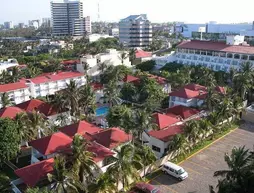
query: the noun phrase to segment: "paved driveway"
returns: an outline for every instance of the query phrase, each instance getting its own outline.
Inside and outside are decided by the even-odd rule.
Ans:
[[[252,150],[254,143],[254,124],[244,123],[240,128],[235,130],[221,139],[217,141],[207,148],[198,153],[180,164],[184,169],[188,172],[189,176],[185,181],[180,182],[172,177],[162,173],[150,181],[150,183],[157,187],[164,193],[209,193],[209,185],[217,186],[217,179],[213,177],[214,172],[218,170],[226,169],[227,167],[224,158],[225,153],[230,153],[233,147],[237,147],[245,145],[248,148]]]

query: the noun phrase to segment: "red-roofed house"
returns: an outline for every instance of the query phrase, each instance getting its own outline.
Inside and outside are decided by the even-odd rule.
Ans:
[[[17,114],[25,112],[23,110],[17,107],[5,107],[7,108],[0,109],[0,118],[8,118],[13,119],[15,118]]]
[[[194,116],[195,116],[200,113],[200,111],[193,108],[187,107],[182,105],[179,105],[172,107],[165,110],[163,111],[167,114],[173,114],[179,116],[183,119],[188,119]]]
[[[42,182],[46,182],[48,185],[50,184],[47,179],[47,174],[53,172],[54,162],[54,158],[49,159],[39,162],[35,163],[25,167],[15,170],[15,174],[19,177],[19,179],[12,181],[13,189],[13,191],[16,193],[20,193],[25,191],[27,187],[34,187],[39,183],[41,183],[46,184]]]
[[[29,100],[30,95],[29,87],[23,82],[15,82],[17,83],[12,83],[0,85],[0,95],[4,93],[8,93],[6,94],[8,95],[10,100],[16,104],[22,103],[23,102]],[[2,106],[1,101],[0,103],[0,109]]]
[[[97,126],[92,124],[85,121],[78,121],[80,122],[69,125],[65,126],[66,127],[59,128],[59,132],[60,131],[65,134],[72,138],[73,138],[75,134],[82,134],[80,135],[89,134],[93,135],[91,134],[97,133],[103,130]]]
[[[85,78],[83,73],[75,72],[58,72],[56,73],[46,74],[46,75],[33,78],[26,80],[27,84],[30,88],[32,97],[35,98],[42,96],[52,95],[56,92],[60,90],[62,90],[66,88],[66,83],[70,83],[70,80],[74,80],[78,86],[83,86],[86,82]]]
[[[179,119],[173,116],[172,116],[158,113],[154,113],[156,114],[153,114],[154,122],[159,126],[157,127],[161,130],[162,129],[164,129],[175,124],[179,123],[180,121]]]
[[[147,134],[148,134],[150,138],[147,144],[149,146],[150,146],[158,158],[161,158],[166,151],[167,151],[172,138],[175,135],[183,132],[183,126],[182,124],[180,125],[176,125],[169,127],[165,129],[159,130],[153,130],[148,132]]]
[[[192,84],[185,85],[184,88],[194,91],[206,91],[207,90],[206,87],[198,84],[190,83]]]
[[[72,142],[72,138],[71,138],[63,133],[62,132],[58,132],[46,137],[44,137],[30,142],[28,143],[32,146],[32,150],[31,163],[35,163],[39,161],[39,159],[37,158],[48,159],[54,157],[56,153],[63,151],[69,148]]]
[[[139,78],[131,75],[126,75],[124,79],[123,78],[123,82],[127,83],[134,82],[138,82],[139,80]]]
[[[49,123],[53,124],[58,125],[60,124],[58,120],[57,120],[59,115],[62,115],[66,117],[65,121],[67,125],[68,124],[71,122],[69,113],[66,109],[66,112],[58,113],[56,109],[51,105],[50,104],[40,100],[36,99],[32,99],[32,100],[27,101],[17,105],[15,106],[27,112],[31,112],[35,111],[39,112],[45,116],[49,121]]]
[[[130,135],[121,130],[122,129],[116,128],[112,128],[104,130],[103,130],[100,132],[93,134],[89,135],[91,136],[93,140],[102,145],[110,149],[114,149],[123,144],[128,143],[132,140],[132,135]]]
[[[239,69],[241,62],[247,62],[254,63],[254,46],[245,45],[243,41],[242,37],[237,36],[233,37],[234,36],[229,36],[226,43],[224,42],[204,41],[194,40],[188,41],[184,41],[177,46],[176,55],[176,61],[179,63],[189,65],[202,65],[206,67],[210,68],[216,71],[228,71],[232,68]]]

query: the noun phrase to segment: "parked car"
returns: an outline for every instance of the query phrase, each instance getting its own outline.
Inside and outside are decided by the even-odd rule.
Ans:
[[[162,171],[176,178],[181,181],[187,178],[188,177],[188,173],[181,167],[175,164],[170,162],[167,162],[163,164],[162,167]]]
[[[132,187],[129,193],[161,193],[161,191],[155,187],[150,184],[142,182],[137,183],[133,188]]]

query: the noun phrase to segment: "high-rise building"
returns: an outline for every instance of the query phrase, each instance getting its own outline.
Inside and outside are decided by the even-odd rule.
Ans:
[[[85,17],[81,19],[76,19],[74,20],[73,29],[73,35],[76,36],[85,36],[83,35],[91,34],[91,23],[90,16],[86,16],[88,17]]]
[[[23,29],[25,25],[24,23],[19,23],[18,26],[18,28]]]
[[[13,22],[11,21],[7,21],[9,22],[4,22],[4,28],[7,29],[13,29],[14,27]]]
[[[140,15],[132,15],[126,18],[121,20],[119,23],[119,37],[121,44],[122,42],[124,46],[133,47],[131,48],[138,47],[146,47],[150,45],[152,41],[152,27],[151,22],[147,19],[147,15],[146,14],[142,14]]]
[[[51,27],[51,18],[42,18],[42,26],[45,27]]]
[[[83,18],[83,4],[81,1],[77,0],[73,1],[69,0],[65,0],[61,1],[52,1],[51,4],[51,10],[53,29],[53,35],[56,36],[64,36],[73,35],[75,23],[75,20],[79,20]]]

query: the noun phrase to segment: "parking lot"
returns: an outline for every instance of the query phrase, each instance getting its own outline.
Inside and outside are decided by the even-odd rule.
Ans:
[[[245,146],[252,150],[254,143],[254,124],[249,124],[245,123],[239,128],[233,131],[224,137],[219,140],[215,142],[210,146],[202,150],[201,151],[180,164],[188,173],[189,177],[185,180],[181,182],[168,175],[161,173],[150,181],[150,185],[151,184],[157,187],[164,193],[209,193],[209,185],[216,186],[218,180],[213,176],[214,172],[218,170],[227,169],[227,165],[224,160],[225,153],[230,153],[233,147]]]

